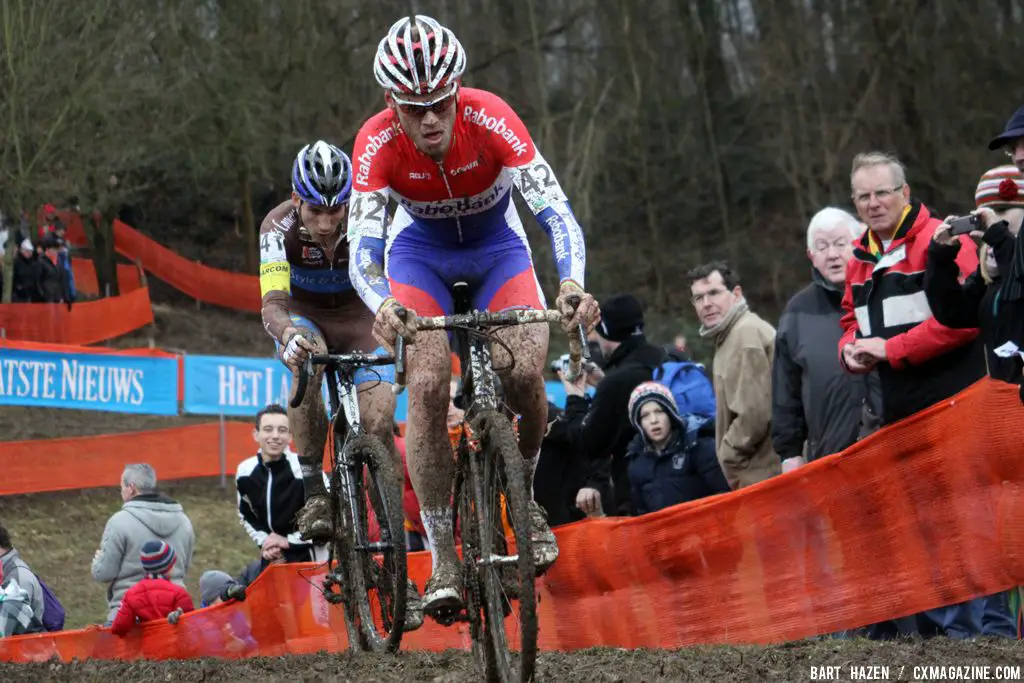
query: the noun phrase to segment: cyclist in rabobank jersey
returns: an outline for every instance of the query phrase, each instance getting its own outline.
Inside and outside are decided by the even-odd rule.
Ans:
[[[494,311],[547,307],[534,271],[529,243],[511,198],[512,187],[518,189],[539,224],[551,239],[561,284],[555,306],[564,313],[566,330],[581,323],[592,330],[599,314],[595,300],[584,292],[585,247],[583,234],[549,165],[539,153],[522,121],[500,97],[486,91],[460,87],[467,56],[453,33],[431,18],[419,15],[395,22],[379,45],[374,64],[375,78],[385,90],[386,109],[369,119],[358,133],[354,149],[354,184],[349,228],[351,277],[359,294],[376,316],[374,332],[380,342],[391,346],[398,334],[414,334],[398,313],[403,306],[414,315],[439,315],[452,313],[452,284],[463,280],[471,286],[474,308]],[[409,404],[407,434],[407,460],[432,553],[433,572],[424,594],[425,613],[461,609],[461,575],[454,546],[450,508],[454,467],[445,424],[451,362],[446,334],[440,332],[419,333],[409,348]],[[499,333],[512,352],[514,365],[496,344],[495,368],[507,368],[501,379],[509,405],[521,415],[519,433],[530,489],[546,422],[547,403],[542,374],[547,351],[548,329],[544,324],[512,327]],[[531,528],[538,571],[543,571],[557,559],[558,547],[540,505],[531,503]],[[397,208],[389,225],[386,217],[390,198],[397,199]],[[583,299],[575,310],[565,300],[574,293]]]
[[[282,360],[293,372],[298,372],[309,353],[372,352],[377,346],[372,334],[373,318],[355,291],[349,277],[349,252],[343,240],[352,180],[351,160],[340,149],[322,140],[301,148],[292,166],[292,197],[272,210],[265,218],[260,229],[262,316],[265,328],[276,343]],[[296,522],[303,537],[323,543],[331,534],[330,511],[322,476],[322,464],[328,426],[320,388],[324,368],[311,377],[305,398],[298,408],[288,408],[290,423],[298,451],[307,501]],[[393,365],[359,370],[355,375],[362,422],[389,450],[401,472],[402,463],[395,450],[393,419],[395,404],[392,388],[394,377]],[[422,608],[416,587],[409,581],[405,630],[413,630],[423,623]]]

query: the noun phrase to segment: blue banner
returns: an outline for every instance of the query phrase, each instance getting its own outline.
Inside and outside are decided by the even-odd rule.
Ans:
[[[109,354],[72,354],[4,348],[0,353],[0,405],[34,406],[162,415],[178,415],[178,366],[177,359]]]
[[[185,384],[184,399],[184,413],[204,415],[253,416],[268,404],[275,403],[287,407],[291,389],[291,372],[276,358],[253,358],[218,356],[186,355],[184,361]],[[564,388],[560,381],[547,381],[546,386],[548,399],[563,408],[566,400]],[[408,390],[397,396],[395,418],[398,423],[407,420]],[[324,405],[329,405],[326,398],[326,383],[323,384]]]
[[[287,407],[291,389],[291,373],[279,360],[272,358],[254,358],[196,355],[184,355],[185,386],[184,391],[184,412],[189,414],[210,415],[252,416],[269,404],[276,403]]]

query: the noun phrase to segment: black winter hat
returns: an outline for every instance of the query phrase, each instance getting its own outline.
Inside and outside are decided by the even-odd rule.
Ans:
[[[643,335],[644,326],[643,308],[638,299],[630,294],[614,294],[600,302],[601,320],[594,330],[603,338],[610,341],[623,342],[631,336]]]

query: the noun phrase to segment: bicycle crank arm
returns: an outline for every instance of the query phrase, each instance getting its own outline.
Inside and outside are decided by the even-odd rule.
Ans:
[[[374,542],[354,546],[355,550],[359,551],[376,553],[385,552],[393,549],[392,543]]]
[[[476,564],[479,566],[506,565],[515,565],[518,561],[519,558],[518,554],[514,555],[501,555],[491,554],[490,556],[477,560]]]

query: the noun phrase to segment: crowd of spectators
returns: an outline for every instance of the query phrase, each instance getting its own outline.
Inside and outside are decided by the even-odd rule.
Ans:
[[[738,273],[724,261],[713,261],[689,271],[690,291],[702,338],[714,345],[714,357],[709,379],[714,388],[714,415],[679,409],[679,394],[650,379],[660,363],[689,356],[684,336],[667,347],[655,347],[645,338],[642,306],[632,295],[620,294],[601,299],[602,322],[594,334],[604,361],[565,388],[568,395],[564,413],[555,416],[540,457],[564,437],[581,464],[575,476],[563,476],[564,485],[575,489],[578,515],[634,515],[752,485],[845,449],[866,436],[956,394],[984,376],[1021,385],[1024,338],[1024,251],[1016,238],[1024,216],[1024,111],[1021,107],[989,148],[1003,148],[1014,163],[985,171],[977,185],[971,231],[956,230],[957,216],[940,219],[912,194],[904,165],[894,156],[878,152],[859,153],[852,162],[850,188],[855,215],[839,207],[824,207],[809,221],[806,237],[811,282],[788,302],[776,328],[748,308]],[[913,633],[961,638],[980,634],[1017,636],[1004,593],[868,627],[863,634],[876,638]],[[553,526],[576,518],[553,511],[538,487],[547,486],[538,473],[536,497],[547,509]]]
[[[19,223],[15,223],[0,214],[0,255],[4,252],[9,244],[17,247],[12,266],[12,303],[63,303],[69,306],[74,303],[77,297],[70,246],[66,238],[66,228],[53,205],[45,205],[42,222],[33,236],[29,217],[23,214]],[[3,264],[0,258],[0,279],[3,274]]]
[[[775,327],[749,308],[738,273],[725,261],[711,261],[689,271],[690,297],[702,336],[715,350],[711,372],[690,363],[691,351],[682,335],[663,348],[646,339],[643,304],[628,292],[601,299],[601,320],[590,339],[594,361],[572,382],[558,369],[567,397],[564,406],[549,404],[549,419],[537,467],[534,493],[553,527],[590,517],[642,515],[674,505],[749,487],[845,449],[866,436],[956,394],[984,376],[1020,385],[1024,368],[1024,249],[1017,238],[1024,216],[1024,106],[989,147],[1004,150],[1014,163],[991,168],[979,178],[969,230],[954,215],[942,220],[913,195],[904,166],[897,158],[877,151],[855,155],[849,186],[856,215],[838,207],[824,207],[805,228],[810,283],[790,299]],[[152,466],[128,465],[120,481],[124,507],[109,519],[92,565],[92,579],[107,586],[108,624],[122,634],[140,620],[175,618],[194,606],[183,585],[192,564],[195,533],[181,505],[160,493]],[[238,466],[236,482],[239,522],[254,544],[253,559],[237,578],[212,568],[200,579],[201,606],[245,598],[245,587],[271,563],[323,561],[327,549],[307,543],[297,533],[294,518],[305,502],[302,479],[285,409],[273,404],[258,413],[253,434],[258,451]],[[913,633],[964,638],[980,634],[1017,636],[1005,593],[868,627],[863,634],[876,638]],[[0,526],[0,635],[41,630],[51,609],[45,587],[23,561]],[[410,550],[429,548],[407,471],[403,504]],[[462,420],[455,359],[447,424],[455,445]],[[661,373],[668,362],[699,371],[683,393]],[[405,458],[405,442],[396,434],[398,450]]]

